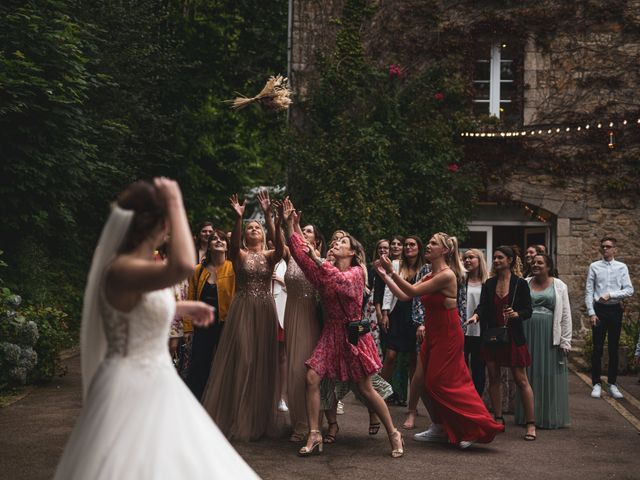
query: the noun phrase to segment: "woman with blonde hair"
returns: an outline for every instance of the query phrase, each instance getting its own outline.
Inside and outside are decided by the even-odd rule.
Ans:
[[[479,303],[482,286],[489,276],[488,268],[483,253],[477,249],[470,249],[465,251],[462,258],[466,273],[465,285],[466,287],[466,318],[472,318]],[[467,324],[465,328],[464,349],[465,361],[469,366],[474,385],[480,396],[484,391],[486,378],[485,371],[486,366],[481,354],[481,349],[482,343],[480,335],[480,326],[477,324]]]
[[[431,262],[432,272],[413,285],[395,272],[388,257],[382,257],[378,268],[388,286],[397,297],[404,300],[419,296],[424,305],[426,334],[421,349],[421,360],[418,364],[411,387],[419,388],[415,381],[423,378],[424,400],[433,422],[430,429],[414,436],[417,441],[448,442],[465,449],[475,442],[490,443],[497,433],[504,431],[504,426],[494,421],[477,393],[465,364],[463,352],[464,336],[461,328],[457,304],[458,284],[464,279],[464,270],[459,258],[457,239],[444,233],[435,233],[426,246],[426,260]]]
[[[236,194],[229,199],[237,219],[231,238],[229,254],[236,277],[236,292],[228,313],[227,319],[211,369],[212,374],[206,387],[202,404],[228,439],[255,440],[265,435],[277,435],[277,406],[280,399],[278,361],[278,324],[276,308],[271,289],[272,271],[282,257],[284,247],[282,235],[276,235],[274,242],[275,250],[265,250],[266,241],[263,227],[258,221],[249,221],[243,228],[242,223],[246,202],[240,204]]]

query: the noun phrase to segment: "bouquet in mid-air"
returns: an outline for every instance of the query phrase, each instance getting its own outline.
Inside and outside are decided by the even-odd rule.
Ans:
[[[280,75],[269,77],[266,84],[259,94],[253,97],[249,97],[241,96],[227,102],[231,103],[234,110],[239,110],[253,103],[257,103],[264,109],[268,111],[282,111],[287,110],[289,106],[292,102],[291,98],[291,91],[288,84],[288,79]]]

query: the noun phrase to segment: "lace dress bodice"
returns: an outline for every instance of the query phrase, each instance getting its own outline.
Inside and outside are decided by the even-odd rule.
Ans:
[[[108,346],[106,358],[120,357],[143,362],[154,361],[161,359],[170,362],[167,344],[172,319],[175,314],[176,305],[174,296],[171,289],[166,289],[144,293],[137,305],[129,312],[123,312],[116,309],[109,304],[104,295],[101,295],[100,307],[103,321],[103,326]]]
[[[238,261],[234,263],[234,267],[236,276],[236,297],[243,296],[247,296],[265,298],[272,298],[271,289],[272,270],[266,257],[261,253],[248,251],[243,261]]]
[[[311,283],[307,279],[295,260],[291,257],[288,262],[287,269],[284,277],[288,295],[294,296],[296,298],[311,298],[315,299],[316,295],[316,291]]]

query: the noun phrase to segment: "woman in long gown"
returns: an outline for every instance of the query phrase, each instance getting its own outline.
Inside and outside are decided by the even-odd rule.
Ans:
[[[526,370],[534,396],[534,414],[536,427],[551,429],[567,427],[570,423],[568,384],[567,356],[571,349],[572,323],[567,284],[551,275],[554,270],[552,259],[545,254],[535,254],[530,264],[532,276],[528,279],[530,287],[533,313],[531,319],[523,324],[524,332],[532,359],[531,365]],[[525,425],[527,420],[520,398],[520,392],[516,391],[515,424]]]
[[[56,471],[56,480],[116,479],[165,479],[258,478],[227,441],[182,381],[173,367],[166,340],[174,313],[187,314],[199,325],[211,323],[213,316],[211,307],[200,302],[175,302],[171,287],[185,278],[192,271],[195,252],[177,183],[166,179],[155,179],[154,184],[135,182],[121,194],[103,230],[95,252],[84,298],[81,335],[82,372],[84,405]],[[153,251],[161,243],[166,231],[165,224],[171,232],[169,257],[166,263],[153,261]]]
[[[282,257],[283,245],[282,235],[277,235],[274,242],[275,250],[266,250],[266,237],[262,224],[252,220],[245,225],[243,238],[242,220],[247,202],[240,204],[235,194],[231,199],[231,204],[236,216],[236,223],[231,237],[230,256],[236,276],[236,292],[228,313],[226,322],[212,366],[202,403],[218,426],[229,439],[256,440],[265,435],[278,435],[277,407],[280,397],[278,367],[278,322],[276,308],[271,289],[272,274],[275,266]],[[243,242],[246,248],[240,248]]]
[[[433,423],[432,427],[417,440],[426,441],[447,441],[465,449],[474,442],[490,443],[496,434],[504,431],[504,426],[494,421],[476,391],[465,363],[463,354],[464,340],[457,308],[457,285],[464,272],[458,256],[457,240],[444,233],[437,233],[430,240],[426,248],[426,259],[431,262],[432,271],[414,286],[395,272],[388,257],[383,256],[379,263],[379,270],[388,286],[400,300],[420,296],[425,308],[425,324],[426,332],[421,349],[421,361],[417,364],[416,375],[424,375],[424,386],[427,403]]]
[[[331,248],[336,261],[334,265],[317,257],[314,249],[308,247],[302,236],[294,230],[294,206],[287,200],[281,216],[286,220],[290,252],[307,278],[318,290],[322,298],[325,311],[324,323],[321,337],[310,358],[306,361],[307,371],[307,387],[306,392],[309,432],[306,445],[298,451],[303,456],[322,451],[323,440],[319,427],[320,401],[320,382],[323,377],[342,381],[351,380],[355,382],[361,395],[381,419],[387,431],[392,448],[391,456],[395,458],[401,457],[404,452],[401,434],[394,426],[388,409],[384,401],[372,386],[371,377],[381,366],[371,334],[360,335],[356,346],[349,343],[346,326],[348,322],[360,320],[364,286],[364,270],[358,263],[358,253],[362,253],[362,247],[352,236],[344,236]]]

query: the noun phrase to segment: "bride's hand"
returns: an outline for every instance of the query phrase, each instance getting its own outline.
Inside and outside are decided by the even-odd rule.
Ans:
[[[180,315],[185,316],[185,315],[190,317],[194,325],[201,327],[206,327],[214,321],[214,308],[206,303],[198,301],[182,301],[176,303],[176,312]]]
[[[177,182],[173,180],[169,179],[165,177],[157,177],[153,179],[154,185],[160,196],[166,205],[170,204],[173,201],[181,201],[182,197],[181,191]]]

